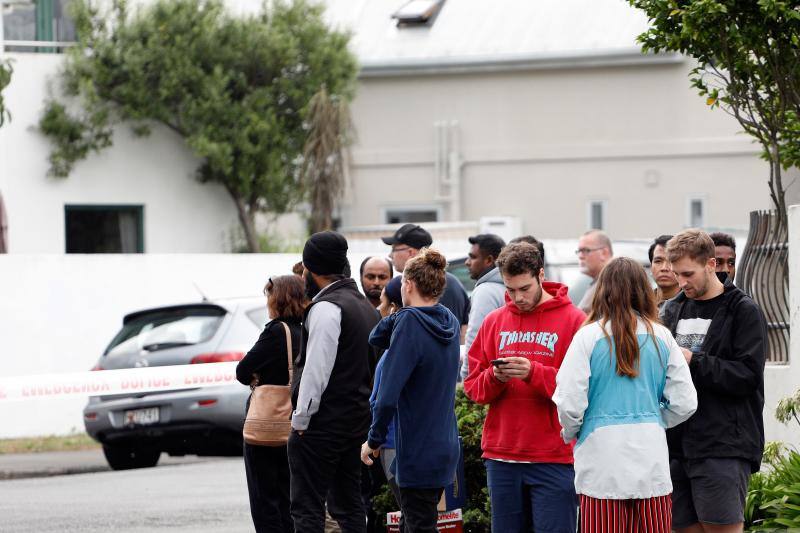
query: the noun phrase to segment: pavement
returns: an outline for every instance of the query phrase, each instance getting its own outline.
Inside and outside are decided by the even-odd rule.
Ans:
[[[9,479],[0,481],[0,531],[11,533],[39,533],[43,532],[76,533],[253,533],[244,465],[242,457],[184,458],[165,458],[164,464],[153,468],[98,472],[26,479]],[[63,454],[49,454],[50,460],[77,463],[83,467],[102,465],[97,460],[103,453],[67,452],[66,458]],[[32,463],[22,459],[1,462],[7,470],[10,464],[28,463],[27,471],[39,464],[37,472],[50,471],[51,461],[41,457]],[[175,460],[184,464],[174,464]]]
[[[0,454],[0,480],[32,478],[110,471],[101,449],[92,450],[14,454]],[[158,465],[169,465],[190,464],[210,461],[219,458],[190,456],[178,457],[171,457],[166,454],[162,454]]]

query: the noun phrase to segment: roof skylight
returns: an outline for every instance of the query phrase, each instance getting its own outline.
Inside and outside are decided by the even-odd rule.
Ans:
[[[405,25],[422,25],[427,24],[435,18],[445,0],[411,0],[402,6],[391,16],[397,20],[398,26]]]

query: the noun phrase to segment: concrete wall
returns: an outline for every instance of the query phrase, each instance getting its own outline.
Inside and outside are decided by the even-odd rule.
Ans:
[[[0,369],[0,377],[88,371],[93,366],[122,324],[122,317],[130,312],[151,307],[201,301],[196,285],[209,299],[259,296],[269,276],[288,274],[295,263],[300,260],[300,254],[129,254],[66,255],[9,254],[0,256]],[[17,403],[0,403],[0,438],[67,433],[74,429],[83,430],[82,411],[86,398],[58,400],[33,400]],[[348,258],[356,271],[366,253],[354,253]]]
[[[91,368],[122,324],[122,317],[129,312],[148,307],[200,301],[200,296],[193,282],[210,298],[245,296],[258,296],[267,278],[272,275],[289,273],[298,256],[277,254],[193,255],[40,255],[8,254],[0,257],[0,376],[8,376],[85,371]],[[66,433],[75,428],[82,430],[82,410],[86,400],[78,398],[55,402],[43,400],[6,404],[0,403],[0,437]]]
[[[473,220],[486,215],[522,216],[524,231],[550,238],[570,238],[587,229],[587,201],[606,200],[608,231],[616,238],[648,237],[686,227],[688,198],[698,196],[706,200],[706,226],[747,230],[750,210],[768,208],[767,165],[758,158],[759,148],[739,132],[739,124],[721,110],[709,110],[688,83],[689,61],[670,63],[617,67],[548,69],[503,73],[433,75],[416,77],[362,78],[352,107],[359,140],[353,151],[353,195],[343,207],[344,225],[375,224],[383,208],[399,205],[443,205],[445,220],[451,220],[448,206],[434,200],[434,121],[458,121],[463,161],[462,220]]]
[[[42,255],[10,254],[0,256],[0,376],[10,376],[83,371],[91,368],[121,324],[122,317],[129,312],[147,307],[198,301],[200,297],[195,284],[210,298],[257,296],[269,276],[288,272],[300,256],[293,254],[227,255],[205,254],[163,255]],[[71,399],[55,403],[44,400],[0,405],[0,438],[65,433],[82,428],[81,411],[86,399]],[[790,365],[768,365],[765,376],[766,396],[764,415],[767,440],[780,440],[800,446],[800,427],[795,424],[783,425],[774,420],[774,410],[780,400],[800,388],[800,334],[791,336]],[[792,331],[800,331],[800,204],[790,209],[790,302]],[[351,264],[355,269],[367,253],[351,255]]]
[[[800,205],[794,205],[789,207],[789,266],[790,288],[790,352],[788,365],[771,365],[767,367],[765,375],[765,405],[764,416],[766,439],[782,441],[800,448],[800,426],[793,420],[787,425],[779,423],[774,417],[775,408],[780,400],[793,394],[800,389]]]

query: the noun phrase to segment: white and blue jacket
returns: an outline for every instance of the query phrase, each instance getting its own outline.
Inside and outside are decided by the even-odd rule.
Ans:
[[[577,493],[600,499],[640,499],[667,495],[672,492],[665,428],[674,426],[689,418],[697,408],[697,396],[685,358],[668,329],[658,324],[652,324],[655,339],[648,334],[644,323],[640,318],[637,331],[640,350],[638,376],[634,378],[617,375],[615,356],[598,321],[582,327],[575,335],[556,378],[557,387],[552,400],[556,403],[565,443],[578,438],[574,451],[575,485]],[[610,336],[611,326],[609,321],[605,326]]]

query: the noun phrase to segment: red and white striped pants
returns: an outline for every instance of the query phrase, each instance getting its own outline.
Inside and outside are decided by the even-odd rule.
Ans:
[[[672,520],[672,506],[671,495],[642,499],[620,500],[598,499],[580,494],[580,532],[585,533],[630,533],[634,532],[651,533],[670,533]]]

